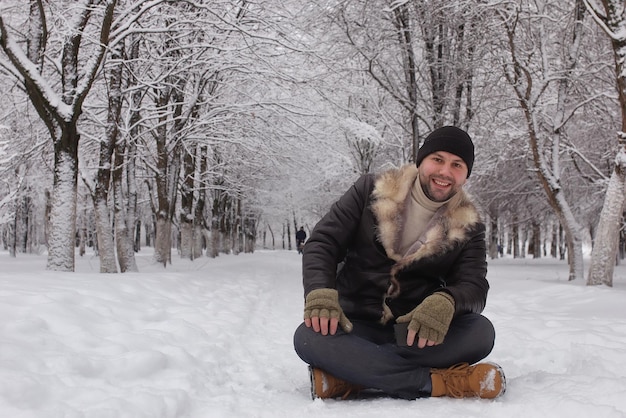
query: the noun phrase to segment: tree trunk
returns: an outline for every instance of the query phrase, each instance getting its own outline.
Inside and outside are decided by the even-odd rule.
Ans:
[[[9,246],[9,253],[12,258],[15,258],[17,253],[17,210],[14,210],[13,222],[9,224],[9,231],[8,235],[9,241],[8,248]]]
[[[172,223],[175,213],[178,190],[178,184],[181,168],[181,162],[182,140],[179,136],[184,124],[180,119],[182,112],[182,101],[184,97],[181,92],[184,88],[184,81],[177,79],[173,81],[179,87],[159,97],[159,104],[164,107],[173,99],[173,127],[171,133],[167,131],[166,122],[168,118],[167,114],[159,118],[162,125],[157,134],[157,171],[156,178],[158,201],[157,226],[157,232],[155,246],[155,260],[166,265],[172,261],[171,251],[172,247]]]
[[[207,251],[207,254],[214,258],[218,256],[221,249],[222,230],[223,216],[223,209],[224,205],[223,200],[223,192],[218,187],[213,193],[213,200],[211,224],[211,238],[210,251]],[[215,181],[215,186],[218,186],[219,179]]]
[[[167,115],[162,115],[159,119],[159,126],[156,133],[157,158],[155,178],[156,176],[156,185],[157,203],[153,211],[156,221],[156,231],[154,247],[154,256],[155,262],[165,265],[171,262],[171,222],[169,217],[171,210],[168,189],[169,151],[167,145]],[[169,94],[162,94],[157,100],[157,106],[164,109],[169,100]]]
[[[618,233],[620,226],[620,219],[624,204],[624,188],[626,183],[624,172],[618,163],[615,168],[610,179],[604,202],[600,216],[600,220],[596,229],[595,244],[592,249],[591,260],[587,282],[588,285],[598,285],[603,284],[611,286],[613,277],[618,240]],[[626,158],[626,152],[622,151],[622,158]]]
[[[181,221],[179,225],[180,231],[180,254],[181,258],[185,259],[194,260],[194,233],[193,222],[186,221],[184,222],[182,221],[182,217],[186,215],[181,213],[181,217]]]
[[[134,223],[134,214],[131,219],[127,213],[125,202],[123,190],[123,180],[124,166],[128,167],[125,163],[125,141],[118,141],[115,149],[114,162],[115,166],[112,175],[113,187],[114,212],[116,247],[118,260],[121,272],[134,272],[138,271],[136,263],[132,235]]]
[[[77,184],[78,162],[76,148],[78,134],[65,132],[63,137],[68,139],[60,141],[59,150],[55,150],[55,162],[53,180],[53,190],[51,196],[48,245],[47,269],[55,271],[74,271],[75,253]]]
[[[86,251],[87,241],[87,213],[86,209],[84,207],[82,215],[79,222],[80,226],[78,234],[79,234],[79,254],[81,257],[85,255]]]
[[[271,249],[274,250],[275,250],[275,237],[272,229],[270,225],[268,224],[267,226],[271,236],[271,242],[272,240]]]
[[[541,258],[542,254],[542,250],[541,229],[541,224],[538,222],[532,222],[532,227],[533,252],[533,259]]]
[[[201,257],[203,253],[204,248],[207,241],[207,237],[204,219],[204,205],[205,207],[204,191],[200,191],[198,194],[199,196],[194,210],[193,237],[194,237],[193,244],[193,250],[194,258]]]
[[[218,256],[220,251],[221,241],[221,235],[219,231],[219,223],[220,222],[216,221],[212,223],[211,233],[211,237],[209,249],[207,251],[207,255],[210,255],[210,257],[214,258]]]
[[[519,229],[518,218],[515,214],[513,218],[512,233],[513,256],[515,258],[519,258],[522,256],[520,250],[520,242]]]
[[[558,230],[557,225],[553,223],[552,226],[552,239],[550,251],[550,255],[554,258],[556,259],[557,257],[558,233],[557,235]]]
[[[179,222],[180,226],[181,244],[180,248],[181,254],[181,258],[193,260],[195,258],[194,249],[194,196],[194,187],[195,159],[189,149],[183,149],[183,181],[180,193],[181,204]]]
[[[110,212],[108,205],[109,170],[100,168],[96,188],[92,196],[98,245],[98,252],[100,264],[100,273],[118,273],[115,256],[113,231],[111,223]],[[103,179],[99,178],[103,175],[102,171],[106,171],[106,181],[102,184]],[[104,163],[107,168],[110,161]]]
[[[141,220],[137,219],[135,224],[134,227],[135,236],[134,237],[134,250],[135,252],[139,252],[141,248],[141,227],[142,225]]]
[[[21,246],[21,253],[27,253],[29,245],[30,238],[29,233],[30,216],[31,201],[31,197],[25,194],[24,194],[20,200],[20,222],[21,238],[20,242]]]
[[[98,243],[100,267],[100,273],[118,273],[115,255],[113,232],[110,217],[110,211],[106,200],[99,196],[94,196],[94,213],[97,233],[96,234]]]
[[[244,235],[242,217],[242,203],[240,198],[237,198],[235,202],[234,223],[234,227],[233,229],[235,238],[233,247],[234,251],[234,254],[238,254],[244,251]]]
[[[111,169],[115,145],[118,135],[119,118],[122,102],[121,84],[123,67],[121,61],[122,52],[119,47],[113,49],[112,58],[119,62],[110,69],[107,120],[104,137],[100,143],[99,161],[95,189],[92,193],[96,217],[96,227],[97,231],[101,273],[118,273],[115,255],[115,242],[112,229],[110,212],[108,204],[111,181]]]
[[[156,234],[155,241],[155,261],[166,266],[169,262],[171,265],[171,222],[166,218],[157,216]]]
[[[140,123],[141,119],[140,108],[143,95],[143,91],[138,89],[131,94],[131,105],[129,121],[130,125],[129,136],[127,140],[127,153],[125,161],[126,169],[126,178],[128,195],[127,212],[127,222],[134,227],[135,233],[134,251],[137,252],[141,249],[141,222],[138,218],[137,213],[137,200],[138,198],[136,172],[137,144],[137,139],[140,134]],[[139,39],[131,38],[129,42],[129,58],[133,61],[139,57]],[[136,86],[137,82],[134,78],[128,77],[128,87]],[[149,240],[149,236],[145,239]]]
[[[490,230],[488,246],[489,257],[492,259],[498,258],[498,221],[497,217],[491,216]]]

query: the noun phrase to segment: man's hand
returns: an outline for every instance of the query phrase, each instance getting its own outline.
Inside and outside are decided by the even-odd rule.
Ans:
[[[312,327],[315,332],[321,332],[322,335],[334,335],[339,325],[348,334],[352,329],[352,324],[345,315],[338,301],[338,292],[334,289],[326,289],[316,289],[312,291],[306,296],[304,312],[304,322],[307,327]]]
[[[407,345],[412,346],[418,336],[418,347],[423,348],[427,346],[433,346],[442,343],[446,335],[455,310],[455,305],[453,297],[447,293],[441,292],[437,292],[424,299],[421,304],[405,315],[398,317],[396,323],[402,323],[409,322],[407,336]]]

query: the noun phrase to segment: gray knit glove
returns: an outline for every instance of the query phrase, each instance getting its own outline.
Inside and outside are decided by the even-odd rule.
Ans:
[[[334,289],[325,288],[312,290],[306,297],[304,312],[304,319],[308,319],[315,317],[338,318],[339,324],[344,331],[348,333],[352,331],[353,325],[345,315],[338,301],[338,292]]]
[[[409,322],[408,329],[416,331],[417,337],[432,341],[438,344],[442,343],[448,330],[455,311],[455,304],[454,300],[450,294],[443,292],[436,292],[426,298],[415,308],[407,314],[401,316],[396,319],[396,323],[402,323]]]

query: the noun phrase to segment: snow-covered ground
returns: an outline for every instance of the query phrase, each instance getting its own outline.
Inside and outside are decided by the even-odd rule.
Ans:
[[[307,370],[293,350],[292,335],[302,316],[300,257],[295,251],[259,251],[253,254],[184,261],[177,259],[167,268],[152,264],[147,250],[138,255],[139,274],[101,275],[95,256],[77,258],[77,273],[45,272],[45,257],[0,253],[0,417],[74,418],[239,417],[396,417],[568,417],[626,417],[626,267],[617,266],[614,289],[568,282],[566,263],[552,260],[520,260],[506,259],[491,261],[488,276],[492,286],[485,314],[496,324],[497,344],[489,359],[502,364],[507,376],[507,394],[496,400],[433,398],[411,401],[383,398],[346,401],[310,400]]]

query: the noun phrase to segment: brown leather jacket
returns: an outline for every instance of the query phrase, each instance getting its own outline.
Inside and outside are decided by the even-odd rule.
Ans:
[[[426,297],[438,290],[445,290],[455,298],[456,315],[467,312],[480,312],[484,309],[488,290],[485,233],[485,227],[475,206],[463,190],[435,214],[436,222],[421,236],[425,243],[415,252],[402,257],[395,248],[402,226],[402,214],[406,199],[410,198],[410,190],[417,177],[417,168],[412,164],[377,175],[370,174],[362,176],[331,208],[329,212],[318,222],[305,246],[303,257],[303,280],[305,295],[316,288],[334,288],[338,290],[342,308],[349,319],[366,319],[384,322],[388,320],[383,306],[388,305],[387,314],[397,317],[410,311]],[[392,280],[399,284],[399,294],[391,298],[387,293]]]

